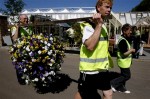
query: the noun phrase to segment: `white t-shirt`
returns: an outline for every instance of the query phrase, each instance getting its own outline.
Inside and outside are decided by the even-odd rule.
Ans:
[[[86,39],[87,40],[94,32],[94,31],[93,27],[89,26],[85,26],[83,30],[83,34],[82,41],[83,45]],[[102,27],[107,33],[107,29],[103,23]]]
[[[94,29],[90,26],[85,26],[83,30],[83,34],[82,41],[83,45],[85,41],[86,40],[94,33]]]

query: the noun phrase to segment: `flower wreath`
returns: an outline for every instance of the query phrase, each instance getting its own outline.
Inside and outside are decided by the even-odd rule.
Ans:
[[[34,34],[31,36],[19,38],[14,42],[9,51],[11,55],[12,64],[15,66],[16,72],[20,75],[20,79],[24,80],[25,84],[30,84],[31,82],[34,86],[38,86],[36,85],[39,84],[42,86],[49,86],[50,83],[55,82],[57,71],[60,71],[61,67],[61,63],[63,62],[64,55],[65,56],[62,44],[60,42],[57,38],[52,36],[52,34]]]

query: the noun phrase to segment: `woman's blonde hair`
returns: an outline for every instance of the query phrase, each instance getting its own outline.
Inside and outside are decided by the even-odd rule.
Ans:
[[[97,12],[99,12],[97,8],[100,6],[102,6],[103,3],[107,3],[111,5],[112,7],[113,3],[113,0],[98,0],[95,7]]]

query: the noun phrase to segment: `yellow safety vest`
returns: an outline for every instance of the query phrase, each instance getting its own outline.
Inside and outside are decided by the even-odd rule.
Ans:
[[[100,36],[99,41],[94,51],[90,51],[86,48],[84,44],[81,45],[80,54],[80,65],[79,67],[80,71],[96,71],[107,70],[112,66],[113,68],[113,62],[108,51],[109,44],[108,40],[108,36],[107,32],[108,33],[106,28],[105,25],[102,25],[101,35]]]
[[[122,53],[120,51],[118,47],[117,52],[117,63],[119,67],[124,68],[129,68],[131,66],[132,58],[132,54],[130,54],[127,56],[126,56]],[[118,41],[117,45],[119,45],[119,44],[121,40],[125,40],[127,44],[129,50],[131,47],[129,43],[125,38],[121,36]]]

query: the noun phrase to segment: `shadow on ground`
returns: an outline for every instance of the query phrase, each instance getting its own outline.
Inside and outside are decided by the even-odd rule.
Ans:
[[[57,77],[55,78],[55,82],[52,82],[48,85],[50,86],[44,86],[46,87],[41,86],[40,82],[39,84],[36,85],[38,86],[35,86],[36,91],[41,94],[48,93],[48,92],[53,93],[58,93],[63,91],[68,88],[69,85],[71,84],[72,80],[67,74],[57,74]]]
[[[36,92],[40,94],[53,93],[53,94],[62,92],[63,91],[69,87],[72,81],[76,82],[74,81],[76,80],[71,79],[67,74],[59,73],[53,78],[52,79],[52,80],[48,82],[50,83],[44,84],[47,86],[43,86],[43,82],[39,82],[35,84],[30,84],[34,86],[32,87],[34,87]],[[27,85],[24,83],[22,83],[18,80],[19,84],[22,85]],[[23,82],[23,80],[21,81]]]

